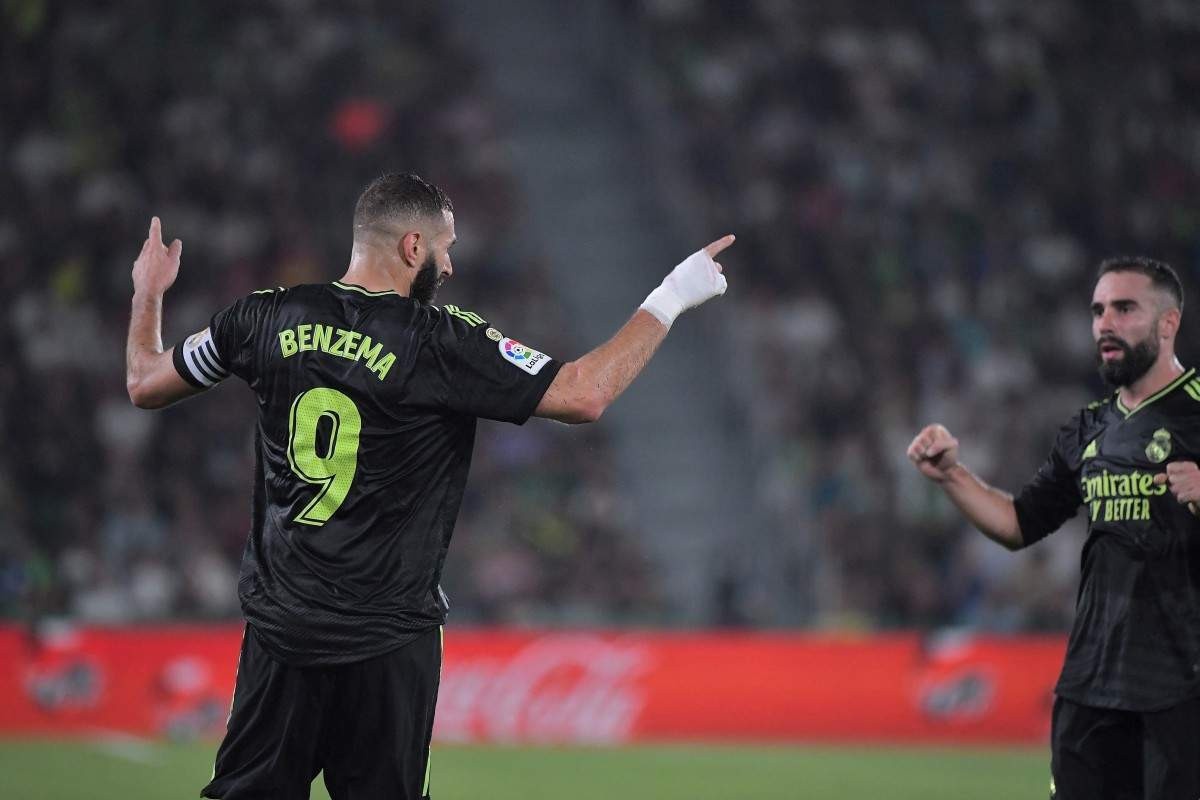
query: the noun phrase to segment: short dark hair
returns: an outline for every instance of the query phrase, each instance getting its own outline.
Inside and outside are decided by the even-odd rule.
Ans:
[[[361,229],[377,226],[396,219],[439,219],[445,211],[453,211],[452,203],[446,194],[436,186],[411,173],[386,173],[372,181],[364,190],[356,203],[353,223],[356,234]]]
[[[1167,263],[1143,256],[1118,256],[1102,260],[1097,272],[1097,279],[1110,272],[1136,272],[1149,278],[1154,286],[1170,294],[1174,299],[1178,308],[1182,311],[1184,303],[1184,294],[1182,284],[1175,270]]]

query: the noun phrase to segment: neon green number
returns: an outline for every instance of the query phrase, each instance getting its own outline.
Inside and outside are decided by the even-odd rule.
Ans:
[[[318,527],[327,522],[345,500],[356,474],[361,422],[360,413],[351,399],[340,391],[328,388],[315,388],[299,394],[291,406],[289,425],[290,432],[288,454],[291,469],[303,480],[322,487],[316,496],[293,521]],[[318,425],[323,417],[328,417],[332,426],[325,455],[317,453]]]

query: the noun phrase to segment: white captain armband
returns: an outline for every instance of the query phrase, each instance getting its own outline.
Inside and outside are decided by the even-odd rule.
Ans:
[[[209,388],[229,376],[228,368],[217,352],[209,327],[203,330],[192,335],[175,347],[173,357],[174,365],[181,376],[189,383],[200,388]]]

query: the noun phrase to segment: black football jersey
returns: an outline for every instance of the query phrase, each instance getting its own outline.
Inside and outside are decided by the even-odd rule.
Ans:
[[[239,579],[239,595],[245,616],[269,650],[294,665],[337,664],[365,659],[391,650],[444,621],[447,606],[439,581],[468,474],[478,417],[521,424],[532,414],[561,364],[501,333],[476,314],[452,306],[432,307],[392,292],[374,292],[337,282],[258,292],[238,300],[214,316],[209,327],[177,345],[172,356],[182,378],[199,387],[208,387],[230,374],[245,380],[257,397],[256,462],[250,532]]]
[[[1200,695],[1200,521],[1153,477],[1174,461],[1200,461],[1200,380],[1191,369],[1133,409],[1124,408],[1118,394],[1084,408],[1061,429],[1048,460],[1014,500],[1024,543],[1029,546],[1055,530],[1082,506],[1088,516],[1088,536],[1082,552],[1082,573],[1075,620],[1056,693],[1086,705],[1137,711],[1159,710]]]

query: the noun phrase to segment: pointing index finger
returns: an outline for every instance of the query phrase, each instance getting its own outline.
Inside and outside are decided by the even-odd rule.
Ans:
[[[148,237],[150,241],[160,245],[162,245],[161,231],[161,224],[160,220],[157,216],[153,216],[150,225]]]
[[[736,236],[729,234],[711,243],[703,248],[710,258],[714,258],[734,243]]]

